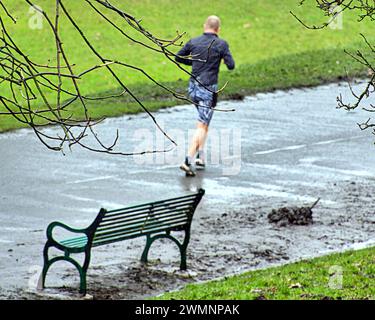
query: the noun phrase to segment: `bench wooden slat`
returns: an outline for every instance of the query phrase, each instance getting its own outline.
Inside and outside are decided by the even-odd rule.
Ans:
[[[104,219],[100,222],[99,227],[106,224],[120,222],[125,220],[130,222],[137,219],[141,219],[150,216],[150,215],[155,216],[161,216],[168,213],[173,214],[171,213],[179,214],[183,209],[187,212],[192,210],[192,204],[185,204],[187,205],[180,206],[176,206],[172,208],[160,208],[157,210],[148,210],[137,214],[116,216],[116,217],[109,219]]]
[[[142,234],[139,233],[129,234],[125,236],[117,238],[112,238],[114,239],[109,238],[102,240],[94,242],[92,244],[93,247],[96,247],[113,243],[119,242],[124,240],[128,240],[140,237],[141,236],[145,236],[153,234],[153,233],[151,230],[150,232],[146,232]],[[184,226],[176,226],[176,227],[169,229],[172,231],[180,231],[184,230]]]
[[[138,232],[150,229],[150,228],[154,229],[156,226],[160,226],[161,229],[169,225],[175,225],[175,223],[180,223],[182,220],[185,225],[188,220],[186,217],[181,217],[177,218],[165,219],[164,221],[158,222],[157,221],[144,224],[145,225],[140,225],[133,227],[129,227],[112,230],[109,232],[103,232],[95,234],[94,239],[105,235],[111,235],[111,234],[115,235],[119,233],[134,232]]]
[[[125,231],[132,230],[134,231],[143,230],[150,227],[167,222],[171,223],[175,221],[179,221],[182,220],[188,222],[188,218],[184,217],[185,216],[182,216],[178,217],[168,217],[162,220],[151,219],[147,221],[141,222],[137,224],[131,225],[127,225],[111,226],[111,228],[103,229],[99,230],[95,235],[95,237],[102,236],[100,235],[107,234],[116,233],[120,230]]]
[[[98,237],[94,237],[93,244],[97,244],[101,242],[102,241],[110,240],[113,242],[124,240],[134,236],[138,236],[145,235],[158,232],[158,231],[163,232],[167,230],[176,231],[179,227],[183,227],[185,225],[187,221],[185,220],[179,220],[181,221],[176,221],[172,223],[167,223],[163,225],[157,225],[146,228],[142,230],[129,230],[125,232],[120,232],[115,234],[111,233],[107,235],[103,235]]]
[[[133,209],[138,209],[143,207],[156,206],[157,206],[164,203],[182,202],[188,199],[195,199],[196,197],[196,195],[192,194],[190,195],[180,197],[157,201],[153,202],[149,202],[144,204],[136,205],[120,209],[111,210],[107,211],[107,215],[109,215],[116,214],[116,213],[125,209],[130,211]]]
[[[149,219],[155,219],[160,220],[166,217],[179,216],[188,216],[191,212],[191,206],[187,206],[172,211],[171,213],[168,209],[162,212],[150,212],[146,213],[141,216],[134,216],[129,219],[126,217],[119,218],[115,221],[111,220],[102,222],[97,229],[98,231],[109,228],[109,227],[119,225],[131,225],[140,223],[145,221]]]
[[[140,232],[144,230],[146,230],[150,228],[154,228],[156,226],[160,226],[160,228],[162,228],[166,226],[168,226],[168,224],[173,224],[177,222],[181,222],[186,224],[187,221],[188,223],[188,218],[184,217],[177,217],[179,218],[174,218],[166,219],[160,222],[158,221],[154,221],[150,223],[146,223],[140,224],[133,226],[124,228],[116,229],[106,232],[105,230],[97,233],[95,233],[94,240],[107,235],[111,235],[115,236],[115,235],[120,233],[135,232]]]
[[[61,244],[70,248],[76,248],[85,247],[87,244],[87,238],[85,238],[79,237],[81,238],[77,238],[67,239],[70,240],[76,240],[71,242],[67,243],[64,241],[59,242],[61,243]]]
[[[180,202],[164,203],[158,205],[152,206],[143,207],[139,208],[135,211],[128,211],[127,208],[116,210],[116,214],[112,214],[113,211],[108,211],[103,218],[103,220],[107,220],[116,218],[118,216],[129,215],[127,216],[137,215],[142,212],[147,212],[151,210],[156,211],[160,208],[165,208],[165,209],[169,208],[173,209],[172,208],[189,204],[191,205],[195,202],[195,198],[191,198],[193,199],[188,199]]]
[[[68,245],[72,244],[76,242],[86,242],[87,244],[88,238],[85,236],[81,237],[78,237],[65,239],[59,242],[62,244]]]

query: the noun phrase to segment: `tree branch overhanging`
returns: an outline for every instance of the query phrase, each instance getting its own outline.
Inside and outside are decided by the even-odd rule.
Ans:
[[[151,119],[155,125],[171,143],[172,147],[164,150],[146,150],[138,154],[165,152],[169,151],[177,144],[160,125],[144,103],[133,93],[121,78],[118,71],[118,67],[134,70],[141,73],[151,82],[176,98],[193,103],[188,97],[172,90],[155,79],[140,67],[125,62],[112,59],[101,53],[85,33],[65,0],[55,0],[55,9],[53,13],[48,13],[34,4],[31,0],[22,0],[26,8],[32,6],[42,17],[52,34],[55,44],[55,51],[54,55],[55,65],[39,63],[32,60],[24,49],[19,47],[9,31],[8,24],[17,22],[2,0],[0,0],[0,84],[2,88],[6,88],[7,94],[0,93],[0,115],[11,115],[18,121],[31,127],[39,139],[47,148],[56,151],[63,151],[65,146],[78,145],[85,149],[102,153],[121,155],[134,155],[134,153],[113,150],[119,139],[118,130],[111,144],[103,144],[94,127],[104,119],[93,120],[88,109],[87,101],[104,100],[118,96],[128,95],[136,102]],[[107,0],[83,0],[91,9],[91,13],[97,15],[111,27],[117,30],[120,36],[157,54],[162,54],[184,72],[192,75],[175,61],[175,53],[171,50],[175,46],[181,46],[184,33],[177,33],[176,37],[170,40],[157,37],[141,25],[141,21],[112,4]],[[77,73],[77,65],[72,63],[63,43],[61,21],[62,16],[74,28],[81,40],[82,45],[86,46],[93,56],[101,62]],[[121,93],[99,97],[89,97],[82,94],[81,83],[85,77],[98,70],[104,70],[121,87]],[[137,32],[144,39],[138,40],[123,27],[110,18],[110,14],[114,14],[120,17],[121,22]],[[74,103],[82,109],[83,119],[79,121],[75,120],[68,108]],[[56,125],[61,129],[57,135],[48,134],[43,128],[48,125]],[[93,138],[89,143],[89,135]],[[194,56],[188,58],[194,60]],[[54,101],[50,99],[52,94]]]
[[[375,23],[375,0],[301,0],[299,4],[302,6],[309,1],[314,2],[317,8],[323,12],[325,16],[329,17],[329,21],[317,26],[318,25],[309,25],[291,11],[291,13],[304,27],[313,30],[326,28],[340,15],[347,11],[352,11],[357,15],[359,23],[367,19]],[[364,34],[359,34],[369,50],[366,54],[360,50],[358,50],[354,53],[345,50],[345,53],[362,65],[367,68],[369,79],[360,93],[356,93],[349,82],[349,88],[355,100],[353,103],[344,102],[341,94],[337,99],[338,107],[348,111],[356,109],[360,107],[365,111],[370,112],[375,112],[375,106],[370,103],[366,105],[366,101],[375,91],[375,45],[371,43]],[[375,126],[370,117],[368,120],[362,123],[358,123],[359,128],[362,130],[372,129],[372,133],[375,134]]]

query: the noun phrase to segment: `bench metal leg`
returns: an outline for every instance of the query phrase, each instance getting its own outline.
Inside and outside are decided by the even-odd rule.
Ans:
[[[181,259],[180,268],[181,270],[185,270],[187,269],[186,254],[186,248],[183,248],[181,245],[180,249],[181,255]]]
[[[148,253],[150,248],[153,241],[149,235],[147,235],[146,242],[146,244],[143,252],[141,258],[141,262],[143,263],[147,263],[148,261]]]
[[[152,237],[148,235],[147,234],[146,245],[142,254],[141,258],[141,262],[143,263],[147,263],[149,250],[153,242],[158,239],[165,238],[169,239],[176,243],[180,251],[181,257],[180,269],[182,270],[186,270],[187,269],[186,254],[187,247],[190,239],[190,230],[186,230],[185,233],[185,238],[182,244],[175,238],[169,234],[162,234]]]
[[[87,289],[87,284],[86,280],[87,276],[87,272],[89,265],[91,257],[91,248],[90,248],[85,251],[85,260],[80,272],[80,280],[81,278],[80,285],[80,293],[84,295],[86,295]]]
[[[190,239],[190,229],[186,229],[188,230],[185,230],[185,237],[183,242],[180,247],[181,256],[181,260],[180,269],[182,270],[186,270],[187,268],[187,259],[186,255],[187,247],[189,243]]]
[[[86,279],[87,273],[87,269],[85,270],[82,268],[83,269],[79,270],[80,276],[80,288],[79,293],[83,295],[86,295],[87,289],[87,283]]]
[[[48,270],[50,265],[49,264],[48,251],[50,247],[50,244],[47,242],[44,248],[43,253],[43,269],[40,277],[38,283],[38,290],[41,290],[45,288],[45,281]]]
[[[42,274],[38,284],[38,288],[43,289],[45,288],[45,282],[48,270],[55,262],[61,261],[65,261],[69,262],[75,266],[79,273],[80,277],[80,288],[79,292],[85,296],[87,289],[87,284],[86,280],[88,265],[89,267],[91,253],[89,249],[85,251],[85,258],[83,266],[82,266],[76,261],[70,257],[67,253],[63,256],[59,256],[51,259],[49,259],[48,255],[48,251],[51,245],[47,243],[44,249],[44,264]]]

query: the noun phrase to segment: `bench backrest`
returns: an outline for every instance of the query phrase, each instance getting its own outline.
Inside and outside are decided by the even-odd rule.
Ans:
[[[197,193],[185,196],[158,201],[110,211],[102,209],[93,225],[93,237],[92,246],[97,246],[145,235],[165,231],[180,231],[190,227],[194,212],[204,194],[205,190],[201,189]]]

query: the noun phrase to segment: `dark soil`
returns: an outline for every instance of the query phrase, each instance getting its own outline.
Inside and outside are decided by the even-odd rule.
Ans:
[[[289,225],[287,224],[296,225],[308,225],[313,223],[313,212],[312,210],[320,199],[319,198],[315,204],[311,207],[283,207],[279,209],[275,210],[275,209],[268,215],[268,219],[270,223],[275,223],[281,227]]]

